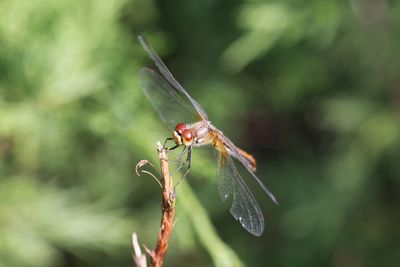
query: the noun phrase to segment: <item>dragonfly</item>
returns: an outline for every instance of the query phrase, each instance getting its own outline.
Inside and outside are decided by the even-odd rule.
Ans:
[[[240,223],[242,227],[255,236],[261,236],[265,228],[264,216],[258,204],[238,170],[235,161],[243,165],[246,171],[244,175],[253,178],[274,203],[278,204],[274,195],[261,181],[255,174],[256,168],[256,160],[252,155],[239,148],[235,144],[210,122],[206,113],[199,103],[190,96],[184,88],[180,85],[154,50],[142,36],[138,36],[139,41],[147,54],[154,63],[158,71],[145,67],[140,70],[139,76],[143,92],[159,115],[161,119],[172,131],[172,137],[168,138],[164,144],[169,140],[174,141],[175,145],[170,150],[183,146],[184,150],[178,160],[182,160],[182,156],[187,150],[187,170],[189,170],[192,162],[191,157],[193,148],[209,145],[213,147],[216,155],[217,165],[217,185],[222,201],[233,200],[229,211],[235,219]]]

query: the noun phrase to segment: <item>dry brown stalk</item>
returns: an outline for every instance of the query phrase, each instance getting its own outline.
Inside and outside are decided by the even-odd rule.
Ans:
[[[162,214],[161,223],[155,250],[150,250],[145,247],[146,252],[150,257],[150,267],[161,267],[168,249],[168,242],[171,236],[174,225],[175,203],[176,198],[174,190],[173,181],[170,175],[167,153],[167,149],[163,147],[160,143],[157,143],[157,150],[160,163],[162,192],[162,203],[161,201]],[[146,262],[142,260],[144,254],[141,254],[140,247],[134,245],[134,253],[133,258],[137,267],[146,267]],[[136,168],[136,172],[139,174],[137,170],[145,164],[149,162],[145,161],[140,161]],[[140,171],[144,173],[149,173],[145,171]]]

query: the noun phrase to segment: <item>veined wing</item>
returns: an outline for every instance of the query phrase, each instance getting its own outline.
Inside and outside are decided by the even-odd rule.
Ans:
[[[179,92],[187,97],[187,98],[194,107],[202,120],[208,120],[208,117],[206,113],[199,103],[192,98],[186,91],[175,79],[171,73],[167,68],[158,55],[147,42],[143,37],[139,35],[138,38],[142,46],[152,60],[155,64],[161,74],[172,87]]]
[[[142,90],[159,115],[163,122],[172,130],[179,123],[186,123],[198,120],[196,111],[186,97],[181,95],[178,90],[173,89],[167,81],[154,70],[148,68],[144,68],[139,72]]]
[[[253,167],[249,161],[243,154],[244,152],[234,145],[234,144],[230,139],[225,136],[219,133],[218,137],[226,147],[226,149],[230,155],[240,161],[260,186],[263,190],[271,199],[274,203],[278,204],[278,202],[273,194],[262,182],[258,177],[254,174]]]
[[[218,158],[218,189],[223,201],[226,201],[232,194],[232,204],[230,211],[234,218],[238,220],[244,228],[255,236],[259,236],[263,233],[264,227],[264,218],[261,210],[249,189],[240,175],[232,159],[229,155],[219,151]]]

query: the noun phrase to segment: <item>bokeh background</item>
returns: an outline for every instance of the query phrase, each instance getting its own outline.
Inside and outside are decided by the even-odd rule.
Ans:
[[[281,204],[275,206],[252,180],[248,182],[266,217],[266,230],[262,237],[254,237],[241,228],[229,213],[229,203],[221,203],[215,181],[215,163],[208,148],[195,150],[191,175],[178,187],[177,222],[165,264],[171,266],[400,266],[400,2],[385,0],[320,1],[316,0],[225,1],[219,0],[189,1],[110,0],[106,1],[4,0],[0,2],[0,265],[6,267],[33,266],[133,266],[131,258],[131,232],[137,232],[141,243],[154,248],[160,219],[160,188],[152,178],[134,174],[133,169],[140,158],[157,163],[155,144],[170,135],[140,90],[137,74],[140,68],[152,65],[137,41],[137,33],[145,36],[185,88],[203,105],[212,121],[238,145],[258,158],[258,175],[277,197]]]

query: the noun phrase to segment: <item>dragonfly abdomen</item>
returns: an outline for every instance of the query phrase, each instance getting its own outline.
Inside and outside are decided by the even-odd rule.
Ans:
[[[237,151],[237,153],[241,155],[245,160],[248,164],[247,164],[254,173],[256,170],[256,161],[254,157],[250,154],[241,149],[236,147]]]

